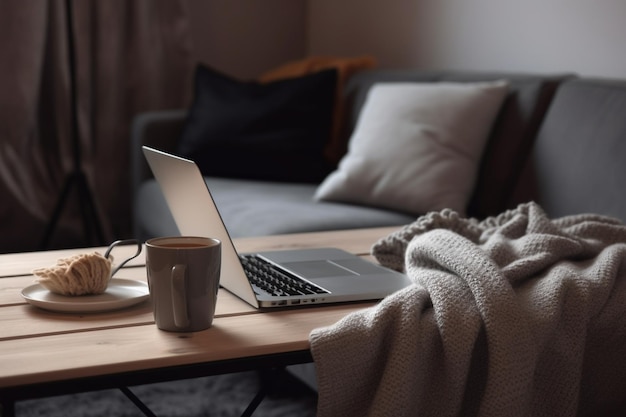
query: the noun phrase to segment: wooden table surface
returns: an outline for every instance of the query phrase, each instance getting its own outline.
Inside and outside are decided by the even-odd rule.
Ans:
[[[0,255],[0,378],[0,396],[20,397],[20,389],[45,384],[52,386],[61,382],[99,377],[111,377],[178,367],[186,367],[304,351],[309,349],[308,334],[315,328],[333,324],[350,312],[370,306],[374,303],[357,303],[328,306],[317,306],[268,312],[256,309],[224,290],[220,290],[215,319],[211,328],[204,331],[189,333],[177,333],[158,330],[155,326],[149,301],[121,310],[98,313],[61,313],[44,310],[26,303],[21,294],[21,290],[36,281],[31,272],[34,268],[53,265],[57,259],[81,252],[99,251],[103,254],[104,248],[78,249]],[[236,239],[235,244],[239,252],[316,247],[337,247],[368,258],[372,243],[398,229],[393,227]],[[143,250],[141,255],[127,264],[115,277],[146,281]],[[116,248],[113,253],[117,260],[137,250],[134,246]],[[255,365],[252,359],[248,366]]]

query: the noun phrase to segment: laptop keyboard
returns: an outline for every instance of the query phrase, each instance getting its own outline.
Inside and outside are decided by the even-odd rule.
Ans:
[[[277,296],[295,296],[300,295],[323,294],[329,293],[328,291],[294,275],[290,274],[286,271],[280,271],[274,265],[255,255],[240,255],[240,259],[245,272],[249,279],[253,287],[254,291],[260,294],[267,294]]]

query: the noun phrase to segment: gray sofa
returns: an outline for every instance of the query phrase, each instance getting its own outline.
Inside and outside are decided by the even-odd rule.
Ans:
[[[623,113],[626,109],[626,89],[622,81],[586,79],[569,74],[526,74],[401,70],[367,70],[354,75],[344,88],[345,112],[345,136],[350,137],[369,88],[376,83],[405,81],[424,82],[453,81],[464,82],[506,79],[510,81],[510,90],[494,124],[482,157],[478,179],[467,209],[468,215],[479,218],[497,214],[522,202],[534,199],[545,205],[550,214],[559,215],[583,211],[594,211],[626,218],[626,206],[619,203],[617,183],[625,176],[619,150],[624,146],[620,140],[624,135]],[[238,237],[384,226],[404,225],[415,219],[416,214],[356,204],[313,201],[317,184],[291,182],[287,179],[279,182],[259,181],[253,179],[206,177],[207,181],[226,224],[233,237]],[[144,239],[155,236],[177,234],[178,230],[140,152],[141,144],[173,152],[186,122],[186,109],[139,114],[134,122],[131,148],[135,237]]]

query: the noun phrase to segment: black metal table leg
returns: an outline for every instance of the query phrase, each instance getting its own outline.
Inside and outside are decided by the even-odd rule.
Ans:
[[[127,387],[120,387],[119,389],[144,413],[147,417],[157,417],[137,396]]]

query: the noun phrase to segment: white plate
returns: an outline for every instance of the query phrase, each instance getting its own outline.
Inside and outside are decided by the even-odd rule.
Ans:
[[[76,296],[65,296],[53,293],[40,284],[35,284],[23,289],[21,294],[26,301],[35,306],[49,310],[63,312],[99,312],[125,308],[140,303],[149,297],[149,292],[148,285],[141,281],[117,278],[112,278],[106,290],[103,294],[96,295]]]

